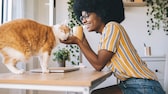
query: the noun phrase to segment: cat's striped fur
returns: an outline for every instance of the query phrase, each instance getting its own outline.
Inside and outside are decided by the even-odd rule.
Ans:
[[[49,57],[53,48],[59,43],[59,39],[64,40],[66,40],[68,37],[70,30],[67,25],[60,25],[58,24],[54,26],[49,26],[42,24],[39,23],[35,21],[27,19],[16,19],[18,20],[14,20],[1,25],[0,28],[0,53],[1,53],[3,58],[3,62],[11,72],[18,74],[20,74],[24,72],[24,71],[17,69],[16,66],[17,62],[24,62],[28,60],[31,57],[35,55],[35,56],[39,56],[40,60],[40,62],[43,72],[48,72],[47,66],[48,60]]]

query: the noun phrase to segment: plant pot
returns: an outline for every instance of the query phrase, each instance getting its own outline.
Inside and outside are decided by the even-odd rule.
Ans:
[[[66,65],[65,61],[61,62],[56,62],[58,63],[58,67],[66,67]]]

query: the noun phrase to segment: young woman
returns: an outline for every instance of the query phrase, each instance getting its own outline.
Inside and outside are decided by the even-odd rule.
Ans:
[[[69,37],[68,40],[61,42],[68,44],[77,44],[80,48],[87,59],[90,63],[95,69],[95,70],[100,71],[106,66],[114,73],[115,77],[116,77],[120,80],[119,84],[106,87],[99,89],[93,91],[92,94],[165,94],[160,84],[157,79],[156,75],[146,66],[145,62],[142,61],[136,50],[131,42],[129,37],[124,29],[120,24],[125,18],[124,13],[124,9],[122,0],[74,0],[74,11],[78,19],[79,20],[84,24],[89,32],[96,32],[101,34],[101,37],[99,41],[99,49],[97,54],[92,50],[87,40],[84,35],[83,40],[79,40],[77,37],[73,36]]]

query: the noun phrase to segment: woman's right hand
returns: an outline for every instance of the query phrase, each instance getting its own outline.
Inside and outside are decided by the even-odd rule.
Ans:
[[[60,40],[61,43],[70,44],[78,44],[78,42],[82,41],[75,36],[69,36],[67,40]]]
[[[61,43],[70,44],[78,44],[80,42],[84,43],[82,42],[86,41],[86,38],[84,33],[83,32],[82,39],[80,39],[77,37],[73,35],[69,36],[67,40],[60,40]]]

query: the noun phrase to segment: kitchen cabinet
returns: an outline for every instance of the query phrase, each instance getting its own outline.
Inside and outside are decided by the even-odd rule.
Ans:
[[[156,76],[157,74],[158,79],[165,91],[166,91],[168,87],[167,83],[168,85],[168,76],[166,72],[168,71],[168,62],[166,56],[143,56],[145,57],[141,57],[143,61],[144,60],[146,62],[148,67],[154,72],[155,72]]]

